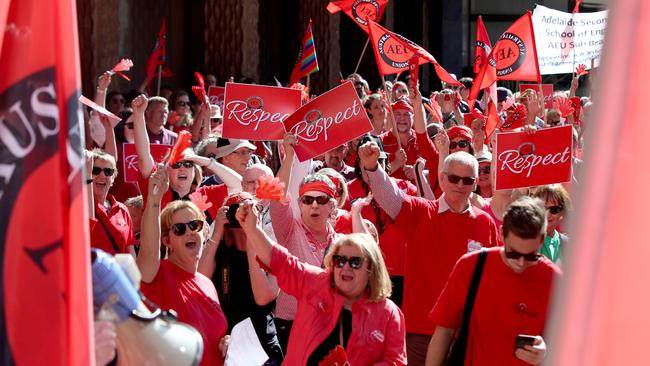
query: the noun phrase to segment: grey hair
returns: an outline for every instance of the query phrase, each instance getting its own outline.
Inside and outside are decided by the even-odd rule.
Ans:
[[[197,143],[195,150],[197,155],[205,157],[205,151],[208,146],[212,144],[217,144],[218,140],[218,136],[214,135],[215,134],[210,134],[209,136],[204,139],[203,139]]]
[[[251,165],[246,168],[246,171],[253,170],[255,169],[263,171],[265,174],[266,175],[273,177],[274,175],[272,170],[271,169],[271,168],[264,164],[260,163],[256,163]]]
[[[447,156],[444,161],[443,171],[448,172],[450,164],[454,163],[472,168],[474,177],[478,177],[478,162],[475,156],[463,151],[458,151]]]

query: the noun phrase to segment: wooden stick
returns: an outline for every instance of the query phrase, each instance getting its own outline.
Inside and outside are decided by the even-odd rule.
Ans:
[[[162,69],[162,64],[159,64],[158,67],[158,80],[157,91],[156,95],[159,96],[160,96],[161,83]]]
[[[368,38],[363,49],[361,54],[356,65],[354,72],[356,74],[360,65],[360,64],[368,46],[370,38]]]
[[[392,128],[393,133],[396,138],[398,145],[398,150],[402,148],[400,138],[397,129],[392,109],[390,106],[390,100],[389,103],[388,109],[391,120]],[[381,75],[382,85],[387,98],[388,98],[389,93],[386,85],[384,75]]]
[[[309,97],[311,95],[310,86],[310,76],[308,73],[307,78],[306,86],[308,93]]]

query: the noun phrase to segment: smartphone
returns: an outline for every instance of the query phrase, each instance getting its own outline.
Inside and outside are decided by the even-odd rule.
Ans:
[[[239,207],[239,203],[235,203],[230,205],[226,213],[226,219],[227,217],[229,227],[234,228],[240,228],[241,226],[239,222],[236,217],[236,213]]]
[[[536,338],[535,336],[521,334],[516,336],[515,349],[522,348],[527,345],[534,345]]]

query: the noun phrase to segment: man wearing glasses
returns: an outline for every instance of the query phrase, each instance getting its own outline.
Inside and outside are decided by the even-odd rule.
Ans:
[[[465,356],[466,364],[501,365],[528,364],[539,365],[546,354],[546,346],[542,337],[547,313],[552,282],[561,272],[554,264],[539,252],[544,240],[547,225],[545,205],[540,199],[524,196],[510,204],[505,214],[499,235],[505,246],[486,250],[484,264],[468,324],[468,335]],[[429,346],[426,366],[443,365],[456,331],[461,326],[468,289],[479,258],[479,253],[470,253],[462,257],[455,266],[429,317],[436,327]]]
[[[409,364],[420,365],[424,364],[428,344],[436,325],[429,320],[428,315],[442,289],[456,261],[467,252],[497,245],[497,228],[490,216],[470,204],[469,196],[476,188],[476,181],[478,174],[478,163],[475,157],[465,152],[452,153],[444,161],[444,166],[439,178],[443,194],[436,202],[417,197],[406,196],[397,187],[382,168],[378,167],[379,149],[375,142],[368,142],[359,149],[360,162],[376,201],[383,210],[395,221],[395,225],[403,232],[407,240],[407,248],[404,279],[404,297],[402,309],[406,319],[406,339]]]

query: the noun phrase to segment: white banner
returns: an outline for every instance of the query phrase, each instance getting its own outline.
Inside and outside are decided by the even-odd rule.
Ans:
[[[572,73],[579,64],[585,64],[589,70],[593,59],[595,67],[599,64],[607,23],[608,11],[604,11],[589,13],[578,13],[574,14],[563,12],[537,5],[532,16],[540,70],[541,75],[567,73]]]

